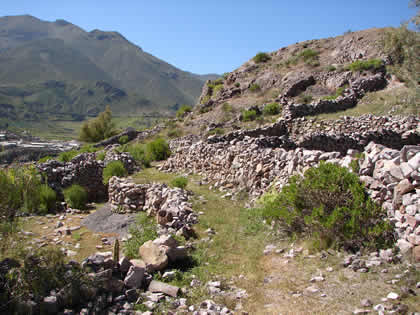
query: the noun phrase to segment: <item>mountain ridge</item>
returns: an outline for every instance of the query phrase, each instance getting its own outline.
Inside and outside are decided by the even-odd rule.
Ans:
[[[118,32],[95,29],[89,32],[70,22],[60,19],[53,22],[43,21],[30,15],[0,17],[0,65],[2,69],[0,76],[0,86],[12,89],[29,90],[18,97],[0,93],[0,102],[3,108],[14,108],[16,119],[24,119],[28,111],[28,103],[41,103],[46,114],[50,108],[62,107],[62,114],[89,115],[88,107],[103,109],[109,104],[114,112],[123,112],[127,114],[148,112],[152,109],[168,113],[178,106],[184,104],[193,105],[198,98],[203,84],[208,79],[214,78],[218,75],[199,75],[184,71],[146,52],[140,47],[135,45]],[[31,94],[29,85],[41,86],[51,81],[60,81],[63,86],[84,86],[95,94],[104,92],[92,90],[96,83],[104,81],[114,89],[123,90],[122,96],[116,99],[103,98],[85,99],[85,95],[73,95],[66,90],[48,91],[52,95],[47,102],[43,97],[28,101],[26,94]],[[82,100],[95,103],[91,105],[74,105]],[[74,112],[74,108],[84,108],[88,111]],[[62,103],[54,103],[50,99],[60,99]],[[154,105],[140,108],[143,103]],[[67,93],[63,98],[62,93]]]

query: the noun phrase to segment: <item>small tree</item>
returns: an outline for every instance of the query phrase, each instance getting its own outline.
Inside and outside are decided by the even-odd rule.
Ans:
[[[115,126],[112,120],[112,114],[111,110],[109,106],[107,106],[104,112],[100,113],[98,117],[88,121],[83,124],[81,129],[79,138],[83,141],[92,142],[97,142],[103,140],[112,136],[116,134]]]

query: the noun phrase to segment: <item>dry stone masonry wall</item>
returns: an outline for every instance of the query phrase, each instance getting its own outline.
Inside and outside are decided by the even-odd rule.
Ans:
[[[155,216],[161,228],[159,233],[174,233],[178,232],[188,238],[193,235],[192,225],[197,223],[197,215],[193,212],[191,204],[189,201],[189,193],[179,188],[171,188],[164,184],[136,184],[127,179],[112,177],[109,183],[109,201],[113,210],[121,213],[146,211],[149,216]]]
[[[240,131],[218,137],[212,137],[207,141],[196,141],[190,138],[178,139],[174,147],[174,153],[161,167],[162,171],[195,173],[203,176],[205,182],[210,182],[212,188],[226,192],[226,196],[231,196],[243,190],[247,191],[255,198],[259,196],[273,186],[280,190],[287,183],[290,176],[297,173],[302,175],[308,168],[318,165],[320,161],[326,161],[350,168],[352,161],[357,160],[360,165],[360,175],[374,201],[381,205],[387,213],[390,220],[395,223],[396,233],[399,237],[398,244],[402,251],[407,251],[420,245],[420,156],[419,119],[415,117],[400,118],[396,117],[377,117],[369,115],[359,118],[344,118],[333,123],[308,121],[304,119],[288,124],[288,134],[280,137],[259,135],[257,130],[244,132]],[[275,145],[274,139],[278,139],[290,136],[294,141],[294,147],[283,144]],[[281,134],[285,129],[271,126],[262,130],[279,130]],[[390,145],[390,147],[375,143],[372,139]],[[324,129],[323,133],[314,133],[315,128]],[[281,121],[275,124],[283,125],[289,123]],[[312,134],[313,135],[306,138],[302,134]],[[341,139],[334,142],[328,139]]]

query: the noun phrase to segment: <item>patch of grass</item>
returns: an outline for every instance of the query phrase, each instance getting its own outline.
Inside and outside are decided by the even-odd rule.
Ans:
[[[73,233],[72,232],[72,237],[75,241],[79,242],[81,239],[81,234],[77,232]]]
[[[192,107],[187,105],[182,105],[178,110],[176,113],[176,117],[178,118],[182,118],[183,117],[188,113],[192,112]]]
[[[335,71],[337,68],[336,67],[332,65],[328,65],[325,69],[326,71],[331,72]]]
[[[83,210],[86,209],[86,204],[88,199],[88,195],[86,190],[82,186],[75,184],[65,189],[63,192],[66,203],[72,208]]]
[[[120,161],[112,161],[107,164],[107,165],[103,170],[103,182],[106,186],[108,184],[111,177],[115,176],[120,177],[124,177],[128,175],[127,171],[124,166],[124,164]]]
[[[46,156],[38,160],[38,163],[44,163],[48,161],[53,159],[53,157],[51,156]]]
[[[276,115],[280,113],[280,109],[281,109],[279,104],[275,102],[266,104],[263,110],[263,114],[266,115]]]
[[[253,92],[257,92],[261,90],[261,88],[258,84],[254,83],[255,84],[251,84],[249,88],[250,91]]]
[[[119,138],[119,144],[124,145],[122,144],[126,144],[129,140],[128,136],[126,135],[122,136]]]
[[[211,95],[206,95],[201,99],[200,104],[205,104],[210,101],[211,97]]]
[[[303,59],[304,62],[309,65],[314,67],[319,66],[318,55],[319,57],[319,52],[311,49],[306,49],[302,51],[298,56]]]
[[[225,131],[224,130],[223,128],[215,128],[211,130],[210,130],[207,135],[223,135]]]
[[[178,138],[182,136],[182,130],[179,128],[172,128],[174,129],[169,129],[167,132],[167,136],[170,138]]]
[[[101,161],[103,161],[105,159],[106,153],[103,151],[96,154],[96,160]]]
[[[222,111],[225,113],[229,113],[233,112],[233,107],[227,102],[226,102],[222,104]]]
[[[238,88],[240,87],[240,83],[238,82],[237,82],[233,85]]]
[[[347,69],[353,72],[368,70],[376,70],[382,67],[383,65],[383,61],[379,59],[372,59],[368,60],[358,60],[346,66],[346,70]]]
[[[73,158],[79,154],[80,154],[80,152],[76,150],[71,150],[69,151],[63,152],[58,156],[57,160],[61,162],[70,162]]]
[[[267,53],[263,52],[259,52],[253,57],[253,61],[256,63],[263,63],[268,61],[272,59],[271,58]]]
[[[256,119],[257,115],[256,111],[254,110],[243,110],[242,113],[242,121],[246,122],[247,121],[252,121]]]
[[[301,103],[306,104],[307,104],[311,103],[313,99],[312,95],[304,94],[300,96],[298,101]]]
[[[139,212],[136,218],[136,224],[130,228],[130,233],[133,237],[127,241],[124,246],[124,251],[125,255],[129,258],[139,258],[139,252],[138,254],[139,247],[149,240],[153,240],[158,237],[156,230],[156,225],[153,218],[147,216],[146,212]]]
[[[338,88],[333,95],[327,96],[322,99],[326,100],[334,100],[338,98],[338,97],[343,95],[345,90],[348,86],[349,85],[344,85],[346,86],[340,87]]]
[[[188,178],[183,176],[177,176],[179,177],[174,178],[170,183],[171,186],[183,189],[187,186],[188,182]]]

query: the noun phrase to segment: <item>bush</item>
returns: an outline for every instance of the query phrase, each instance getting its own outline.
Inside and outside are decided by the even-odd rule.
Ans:
[[[312,102],[313,98],[311,95],[301,95],[299,98],[299,102],[303,103],[304,104],[308,104]]]
[[[335,71],[336,69],[336,67],[332,65],[330,65],[326,67],[326,71],[331,72]]]
[[[233,85],[238,88],[240,87],[240,83],[238,82],[237,82]]]
[[[267,53],[263,52],[261,52],[257,53],[253,58],[253,61],[256,63],[261,63],[266,62],[270,60],[271,60],[271,58]]]
[[[40,193],[40,208],[41,212],[46,213],[51,212],[56,209],[55,208],[57,198],[56,193],[53,189],[46,184],[42,184],[40,188],[39,195]]]
[[[126,144],[129,140],[129,137],[126,135],[122,136],[119,138],[119,144],[124,145],[122,144]]]
[[[80,154],[80,152],[75,150],[72,150],[70,151],[63,152],[58,156],[57,160],[61,162],[69,162],[76,156]]]
[[[38,163],[44,163],[54,158],[51,156],[45,156],[41,158],[38,160]]]
[[[256,119],[257,115],[256,111],[254,110],[245,110],[243,111],[242,112],[242,120],[245,121],[252,121]]]
[[[167,136],[170,138],[177,138],[182,136],[182,132],[181,129],[174,128],[169,130],[168,129]]]
[[[106,186],[112,176],[122,177],[127,176],[127,171],[124,166],[124,164],[120,161],[111,161],[111,162],[107,164],[103,171],[103,182]]]
[[[176,114],[177,119],[178,118],[181,118],[185,116],[186,114],[187,113],[192,112],[192,107],[187,105],[182,105],[178,110]]]
[[[86,190],[82,186],[75,184],[65,189],[63,192],[66,203],[72,208],[83,210],[86,209],[86,204],[88,199],[88,195]]]
[[[233,108],[232,107],[229,103],[226,102],[222,104],[222,111],[226,113],[233,112]]]
[[[101,161],[103,161],[105,159],[106,153],[103,151],[96,154],[96,160]]]
[[[311,49],[305,49],[298,55],[303,58],[304,62],[308,62],[309,61],[317,58],[319,54],[320,53],[316,51]]]
[[[136,218],[136,225],[130,229],[130,234],[133,236],[126,243],[125,241],[125,246],[124,251],[126,256],[131,259],[139,257],[138,251],[139,247],[143,245],[146,242],[150,240],[154,240],[158,235],[156,231],[156,227],[152,218],[148,217],[145,212],[140,212]]]
[[[123,152],[129,152],[136,162],[144,167],[150,167],[150,163],[151,161],[150,157],[148,157],[146,153],[146,149],[144,144],[134,143],[136,144],[132,144],[124,146],[118,151]]]
[[[81,141],[92,142],[97,142],[118,134],[114,124],[112,121],[112,113],[109,106],[108,106],[105,111],[101,113],[95,118],[88,121],[83,124],[80,133],[79,137]]]
[[[338,248],[342,247],[347,250],[355,251],[365,247],[376,249],[393,245],[392,228],[389,223],[384,221],[384,215],[381,210],[367,195],[357,176],[346,169],[334,164],[322,162],[319,167],[311,168],[305,172],[304,177],[295,176],[291,178],[288,185],[284,187],[280,193],[269,193],[260,198],[261,210],[263,217],[280,222],[290,233],[304,234],[312,237],[320,247],[336,246]]]
[[[23,265],[13,259],[9,259],[11,267],[10,270],[0,270],[0,288],[5,289],[0,291],[0,302],[2,314],[15,314],[22,313],[22,307],[19,313],[17,305],[21,302],[30,300],[39,301],[50,294],[52,290],[58,291],[64,287],[67,295],[76,301],[81,299],[80,287],[90,282],[79,267],[74,265],[69,269],[66,265],[66,259],[61,250],[53,248],[44,248],[39,250],[22,253]],[[44,314],[49,313],[41,306],[39,313]],[[65,305],[69,308],[73,305]]]
[[[250,91],[252,92],[256,92],[260,90],[261,89],[259,85],[257,84],[252,84],[249,88]]]
[[[224,129],[222,128],[215,128],[211,130],[208,133],[209,137],[211,135],[223,135],[224,133]]]
[[[223,78],[220,78],[215,80],[214,79],[213,83],[215,86],[218,85],[223,85]]]
[[[378,59],[372,59],[368,60],[358,60],[350,64],[346,67],[349,70],[353,72],[367,70],[375,70],[380,68],[384,65],[383,64],[382,60]]]
[[[345,90],[348,86],[349,85],[344,85],[346,86],[340,87],[338,88],[333,95],[328,96],[323,98],[323,99],[328,100],[334,100],[338,97],[343,95]]]
[[[164,139],[160,138],[157,139],[146,144],[146,153],[150,160],[157,161],[165,160],[166,159],[170,156],[171,152],[168,144]]]
[[[280,113],[280,108],[279,104],[274,102],[266,105],[263,110],[263,114],[266,115],[276,115]]]
[[[170,183],[171,186],[183,189],[187,186],[188,182],[188,178],[181,176],[177,176],[179,177],[174,178]]]

